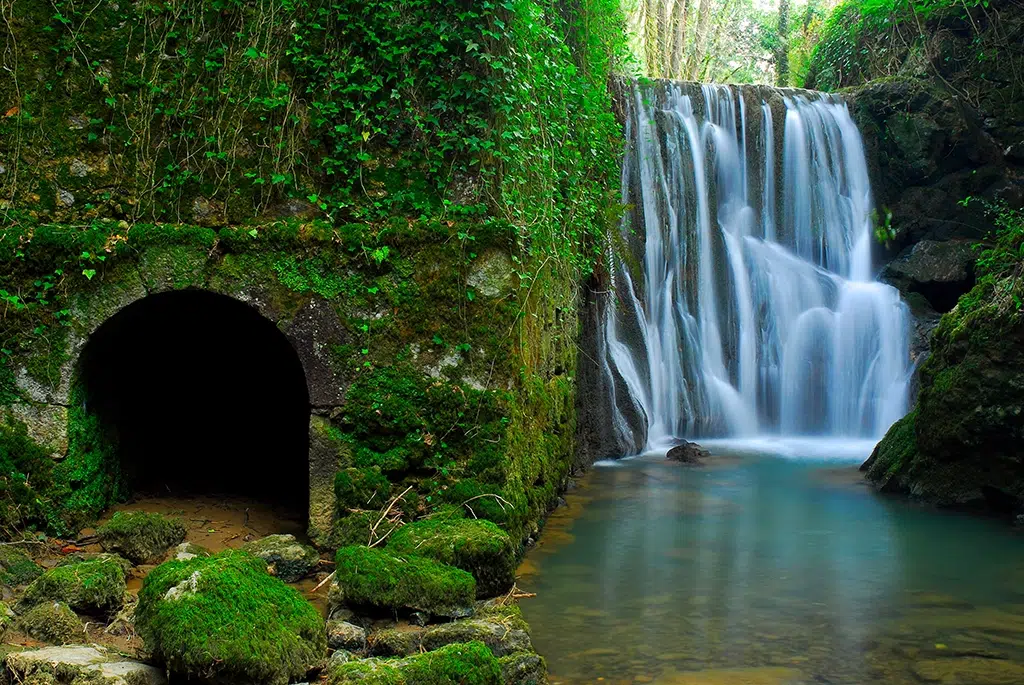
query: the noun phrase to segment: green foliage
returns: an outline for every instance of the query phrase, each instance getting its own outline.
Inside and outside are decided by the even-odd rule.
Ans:
[[[961,298],[960,309],[969,310],[978,304],[978,293],[990,292],[995,307],[1019,312],[1022,308],[1022,297],[1024,270],[1024,210],[988,203],[986,208],[994,226],[994,231],[989,235],[987,244],[977,245],[976,249],[980,250],[976,266],[977,292],[973,291]],[[971,202],[969,197],[964,204]]]
[[[184,523],[179,518],[169,518],[156,513],[120,511],[114,514],[111,520],[97,530],[104,551],[116,553],[138,565],[154,559],[171,547],[183,541],[186,534]]]
[[[335,477],[335,493],[337,498],[338,506],[343,509],[381,509],[387,501],[390,489],[390,483],[378,467],[368,468],[351,468],[340,470]]]
[[[170,672],[188,677],[239,682],[256,682],[281,685],[301,678],[324,658],[326,651],[325,627],[320,613],[293,588],[267,574],[264,561],[243,552],[227,551],[217,555],[164,563],[152,571],[144,581],[135,615],[135,623],[147,651],[156,662],[165,665]]]
[[[891,75],[899,69],[909,52],[919,49],[929,39],[925,26],[930,19],[944,16],[969,17],[974,9],[988,7],[990,0],[845,0],[832,11],[823,25],[820,38],[813,50],[804,83],[805,87],[829,91],[877,77]],[[983,53],[978,54],[979,59],[991,58]]]
[[[45,492],[52,482],[53,461],[45,450],[28,437],[25,423],[15,422],[11,426],[0,421],[0,526],[6,537],[13,537],[16,532],[25,528],[44,524],[47,506],[40,493]]]
[[[393,555],[383,550],[361,546],[348,546],[339,550],[336,559],[336,599],[350,605],[392,610],[411,609],[426,611],[439,616],[459,616],[471,613],[476,591],[476,584],[472,575],[464,571],[418,556]]]
[[[508,591],[514,582],[516,562],[516,550],[507,533],[490,521],[482,520],[435,517],[414,522],[401,527],[390,536],[387,545],[388,552],[421,555],[472,573],[476,581],[478,597],[492,597]]]
[[[498,685],[502,682],[500,664],[487,646],[480,642],[470,642],[449,645],[436,650],[402,659],[367,659],[348,662],[329,668],[327,682],[331,685],[341,685],[349,683],[361,683],[367,685]]]
[[[22,601],[23,606],[31,606],[40,602],[51,601],[65,602],[77,612],[100,616],[110,616],[123,606],[126,592],[125,574],[121,565],[115,559],[99,558],[60,566],[47,570],[28,587]]]

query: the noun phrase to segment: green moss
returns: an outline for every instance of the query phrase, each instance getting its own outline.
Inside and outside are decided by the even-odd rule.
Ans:
[[[48,569],[28,587],[22,601],[24,607],[47,601],[64,601],[75,611],[92,615],[103,616],[111,615],[123,606],[126,592],[125,574],[122,568],[116,561],[109,559],[97,559]]]
[[[6,537],[13,538],[17,532],[27,527],[44,525],[48,508],[41,499],[52,483],[53,461],[45,450],[28,437],[27,428],[24,423],[5,424],[0,419],[0,524]]]
[[[336,571],[335,584],[332,588],[333,599],[350,605],[392,610],[409,609],[425,611],[442,616],[463,616],[471,613],[477,585],[470,573],[422,557],[393,555],[383,550],[361,546],[349,546],[339,550],[336,557]]]
[[[381,472],[379,467],[346,468],[338,472],[335,478],[335,491],[339,508],[344,509],[380,509],[387,503],[390,487],[390,481]]]
[[[335,521],[331,537],[331,546],[339,548],[354,545],[365,545],[370,543],[370,532],[379,517],[378,512],[364,511],[357,511],[346,515],[338,517]]]
[[[329,670],[327,682],[331,685],[359,682],[368,685],[497,685],[502,682],[499,662],[484,644],[477,642],[463,644],[453,644],[435,651],[402,659],[368,659],[350,662],[333,667]]]
[[[385,629],[372,632],[367,640],[369,652],[372,656],[409,656],[420,652],[422,633],[416,630]]]
[[[893,425],[876,447],[871,457],[867,474],[867,478],[884,487],[889,483],[891,479],[896,478],[911,465],[917,454],[916,422],[917,412],[913,411]]]
[[[243,552],[227,551],[210,557],[166,562],[152,571],[144,581],[135,615],[136,627],[152,659],[174,673],[188,677],[281,685],[301,678],[326,656],[326,639],[324,622],[318,611],[294,589],[266,573],[264,561]]]
[[[491,597],[509,590],[515,581],[516,551],[508,534],[492,522],[484,520],[433,518],[419,521],[405,525],[392,534],[388,540],[387,549],[395,553],[421,555],[472,573],[477,582],[477,597]]]
[[[37,640],[55,645],[74,644],[83,644],[87,638],[86,632],[81,621],[68,605],[62,602],[48,602],[38,604],[27,611],[15,621],[15,629]]]
[[[156,513],[122,511],[114,514],[111,520],[97,530],[101,545],[105,551],[119,554],[137,564],[141,564],[154,559],[171,547],[183,541],[186,535],[186,527],[180,518],[169,518]]]
[[[43,573],[43,569],[37,564],[25,555],[9,546],[1,546],[0,551],[0,583],[10,586],[22,585],[33,581]]]

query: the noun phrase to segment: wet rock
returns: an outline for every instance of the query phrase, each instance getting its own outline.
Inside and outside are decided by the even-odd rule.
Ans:
[[[360,652],[366,649],[367,643],[367,635],[365,629],[357,625],[342,620],[329,620],[326,627],[328,648],[339,650],[344,650],[352,652]]]
[[[913,671],[923,682],[938,683],[945,685],[1018,685],[1024,681],[1024,665],[1006,660],[972,657],[944,658],[919,661],[912,666]]]
[[[15,623],[16,630],[42,642],[57,645],[64,645],[84,642],[87,638],[86,631],[79,617],[64,602],[44,602],[33,607],[21,616]]]
[[[430,616],[427,612],[416,611],[411,614],[409,618],[410,623],[420,627],[424,627],[430,623]]]
[[[3,659],[3,664],[16,682],[52,682],[56,683],[91,682],[100,677],[106,685],[164,685],[167,681],[163,672],[149,665],[122,657],[114,652],[98,646],[70,646],[66,647],[52,647],[9,654]]]
[[[370,634],[367,640],[369,654],[373,656],[409,656],[420,652],[423,632],[416,630],[388,628],[376,631]]]
[[[192,203],[192,218],[195,223],[202,226],[216,226],[224,223],[221,207],[208,199],[200,196],[195,198]]]
[[[521,651],[532,651],[532,645],[529,635],[522,627],[503,624],[496,620],[484,619],[465,619],[435,626],[425,631],[422,640],[424,650],[431,651],[449,644],[476,641],[486,644],[496,656],[502,656]]]
[[[710,457],[710,453],[695,442],[683,441],[683,442],[667,451],[666,458],[670,460],[691,464],[701,464],[704,459]]]
[[[25,555],[10,546],[0,546],[0,584],[11,586],[23,585],[31,582],[40,576],[43,572],[43,568]]]
[[[336,346],[349,344],[350,336],[330,303],[320,298],[313,298],[298,312],[284,333],[292,344],[301,361],[309,387],[310,404],[316,407],[334,407],[342,404],[350,381],[346,371],[335,364],[331,352]]]
[[[19,607],[24,611],[38,603],[55,601],[66,602],[74,611],[97,616],[107,616],[115,614],[124,604],[126,589],[124,569],[113,559],[97,559],[64,565],[46,571],[29,585]]]
[[[542,685],[547,682],[547,669],[545,661],[540,655],[530,652],[522,652],[501,657],[499,661],[501,668],[503,685]]]
[[[207,557],[211,555],[210,551],[203,547],[189,542],[184,542],[175,547],[170,557],[174,560],[183,561],[199,557]]]
[[[116,512],[108,523],[98,529],[101,547],[106,551],[119,554],[137,565],[155,560],[165,553],[169,548],[182,542],[187,532],[183,522],[179,519],[146,512]]]
[[[922,294],[936,311],[943,312],[952,309],[958,298],[974,285],[974,263],[978,254],[973,248],[974,240],[950,240],[946,241],[922,240],[905,250],[884,269],[882,277],[905,293],[914,292]]]
[[[299,543],[294,536],[290,535],[272,535],[243,545],[243,550],[265,561],[273,574],[285,582],[295,582],[303,578],[311,572],[313,568],[319,564],[320,558],[316,550],[311,547]]]

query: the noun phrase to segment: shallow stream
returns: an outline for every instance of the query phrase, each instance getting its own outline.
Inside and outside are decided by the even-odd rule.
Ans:
[[[687,467],[654,455],[596,466],[553,517],[521,568],[520,588],[537,596],[522,603],[538,651],[546,657],[554,683],[704,683],[758,685],[793,683],[942,683],[946,685],[1024,684],[1024,539],[1021,532],[997,521],[940,510],[877,494],[862,483],[854,461],[820,458],[845,452],[825,445],[817,458],[792,458],[810,447],[719,444],[705,467]]]

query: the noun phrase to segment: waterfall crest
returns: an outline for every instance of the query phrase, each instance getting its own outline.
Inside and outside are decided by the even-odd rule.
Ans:
[[[862,139],[844,103],[830,96],[795,90],[660,82],[633,86],[628,105],[622,192],[628,211],[610,247],[612,301],[604,320],[602,369],[611,398],[615,436],[622,449],[631,453],[662,447],[681,437],[754,436],[772,435],[877,438],[906,411],[911,368],[908,353],[909,315],[896,290],[872,279],[873,206]]]

